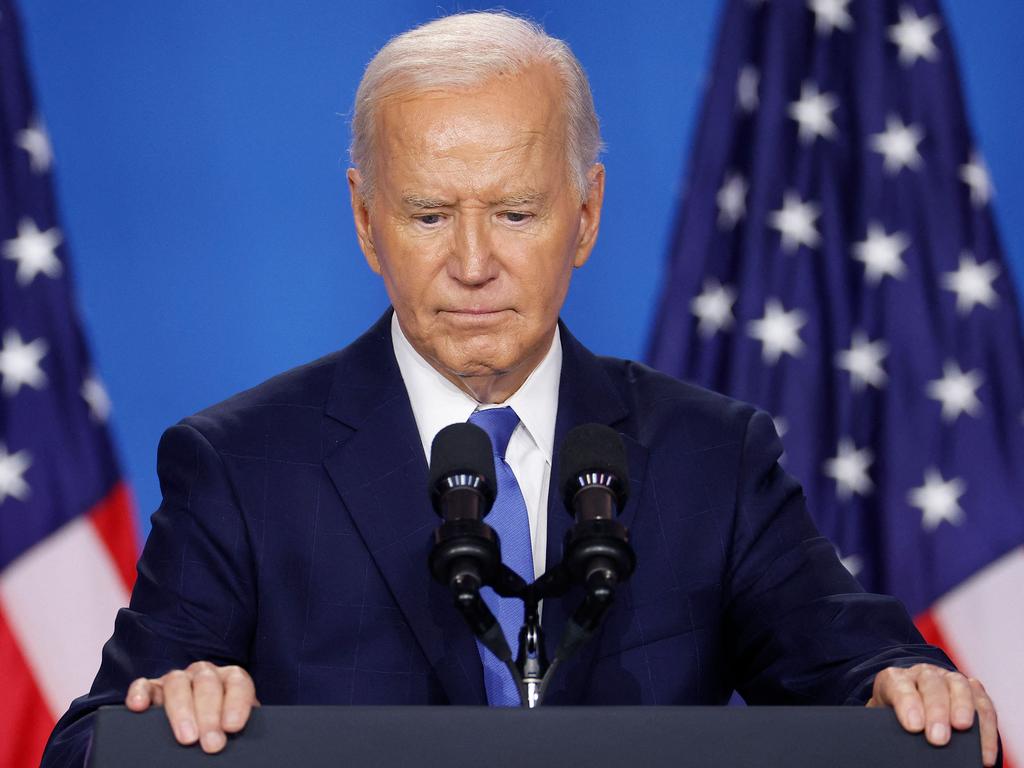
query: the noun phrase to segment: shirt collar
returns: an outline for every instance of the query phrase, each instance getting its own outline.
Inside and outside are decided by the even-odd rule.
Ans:
[[[475,410],[499,406],[482,404],[441,375],[415,350],[405,336],[397,320],[397,315],[392,314],[391,332],[395,356],[407,390],[425,455],[429,464],[431,443],[438,432],[447,425],[466,421]],[[517,391],[500,405],[512,407],[520,418],[522,426],[550,465],[552,461],[554,436],[562,358],[560,336],[556,328],[551,345],[545,356]]]

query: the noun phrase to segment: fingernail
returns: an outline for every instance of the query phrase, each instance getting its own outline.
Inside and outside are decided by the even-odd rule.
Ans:
[[[969,725],[972,719],[971,712],[966,708],[961,708],[956,711],[954,717],[960,724]]]
[[[994,766],[995,764],[997,755],[995,750],[987,750],[983,750],[983,764],[986,766]]]
[[[946,726],[940,723],[934,723],[929,730],[929,734],[930,740],[934,743],[944,743],[948,738],[948,730]]]
[[[234,727],[239,725],[241,721],[241,716],[239,712],[235,711],[230,711],[225,714],[224,720],[224,724],[230,727]]]
[[[192,721],[186,720],[179,723],[179,733],[181,738],[180,740],[190,744],[195,741],[197,737],[197,733],[195,724]]]
[[[918,709],[914,708],[909,710],[907,714],[907,720],[910,728],[916,731],[921,730],[924,726],[923,713]]]
[[[218,731],[209,732],[203,736],[202,741],[203,749],[208,752],[214,752],[219,750],[225,745],[225,738],[223,734]]]

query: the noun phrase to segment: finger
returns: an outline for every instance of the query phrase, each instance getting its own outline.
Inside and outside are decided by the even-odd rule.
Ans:
[[[220,668],[219,672],[224,685],[224,697],[222,726],[225,732],[235,733],[241,730],[248,721],[253,704],[257,704],[254,683],[248,673],[238,666]]]
[[[889,668],[879,673],[876,678],[873,696],[869,703],[874,702],[873,706],[892,706],[897,718],[904,730],[916,733],[921,731],[925,724],[923,701],[911,674],[908,670]]]
[[[994,705],[981,683],[977,680],[971,679],[969,683],[973,696],[978,717],[982,751],[983,764],[989,768],[995,765],[998,751],[998,743],[997,716]]]
[[[957,673],[949,673],[946,678],[950,699],[950,711],[951,725],[958,730],[967,730],[973,725],[975,712],[974,697],[967,679],[964,675]]]
[[[193,696],[201,746],[206,753],[215,753],[221,750],[226,743],[226,738],[221,726],[222,711],[224,694],[222,681],[214,665],[208,662],[199,662],[188,667],[192,677]]]
[[[926,737],[929,743],[936,746],[942,746],[949,742],[950,734],[950,691],[947,681],[947,676],[940,670],[930,666],[916,669],[917,675],[917,687],[921,695],[924,707],[926,726]]]
[[[192,682],[188,675],[182,670],[176,670],[166,674],[161,678],[163,690],[165,712],[178,742],[187,745],[195,743],[198,738],[198,732],[192,692]]]
[[[126,693],[125,702],[125,706],[134,711],[139,712],[146,710],[150,705],[155,703],[152,699],[151,691],[152,683],[146,678],[137,678],[130,685]]]

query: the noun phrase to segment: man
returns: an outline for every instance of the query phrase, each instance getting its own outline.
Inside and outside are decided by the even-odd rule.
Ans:
[[[498,456],[513,472],[530,545],[515,555],[536,575],[559,559],[560,542],[571,521],[548,488],[561,439],[572,426],[589,422],[607,423],[622,434],[630,460],[631,499],[622,516],[631,529],[639,565],[596,638],[553,682],[550,703],[723,704],[735,688],[751,703],[854,703],[893,707],[902,725],[941,745],[980,714],[984,762],[995,763],[995,713],[980,684],[955,672],[941,651],[924,644],[895,600],[864,594],[810,524],[799,487],[776,463],[782,450],[767,414],[628,362],[592,356],[557,321],[573,270],[586,263],[597,237],[605,182],[598,128],[586,79],[568,48],[526,21],[502,14],[465,14],[442,19],[393,39],[368,66],[356,99],[350,192],[359,242],[370,267],[382,277],[394,308],[353,345],[187,419],[163,435],[158,463],[164,497],[143,556],[130,608],[120,613],[91,694],[76,701],[54,731],[44,764],[80,761],[88,744],[91,710],[120,700],[136,711],[163,705],[178,741],[217,753],[258,703],[507,703],[445,590],[430,580],[426,566],[429,532],[438,524],[425,492],[429,445],[438,429],[499,403],[513,419]],[[556,643],[570,608],[558,601],[542,606],[547,635]]]

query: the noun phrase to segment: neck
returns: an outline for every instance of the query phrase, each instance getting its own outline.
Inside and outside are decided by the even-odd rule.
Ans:
[[[530,375],[536,366],[531,367],[522,374],[518,371],[485,376],[461,376],[435,367],[442,375],[481,404],[499,404],[504,402],[518,390]]]

